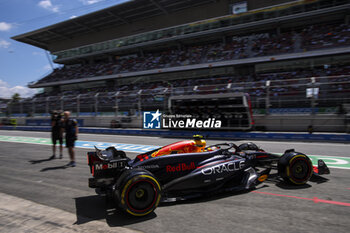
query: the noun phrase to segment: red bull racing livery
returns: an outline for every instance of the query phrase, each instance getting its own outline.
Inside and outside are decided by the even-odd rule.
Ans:
[[[252,143],[245,143],[238,146],[233,143],[225,143],[207,146],[205,141],[199,135],[192,140],[182,141],[139,155],[135,159],[131,159],[126,156],[125,152],[117,150],[112,146],[102,151],[96,148],[96,152],[88,152],[88,163],[93,177],[89,179],[89,187],[105,191],[114,199],[119,206],[128,213],[135,216],[143,216],[149,214],[155,210],[160,202],[167,202],[187,199],[206,194],[215,193],[219,191],[238,191],[254,189],[259,184],[268,179],[272,170],[276,171],[273,176],[282,181],[292,185],[302,185],[306,183],[313,177],[318,177],[323,174],[329,174],[329,170],[322,160],[318,160],[318,166],[313,166],[311,161],[307,155],[289,149],[281,156],[266,152]]]

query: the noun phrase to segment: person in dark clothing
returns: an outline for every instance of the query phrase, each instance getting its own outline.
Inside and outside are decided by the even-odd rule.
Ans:
[[[70,158],[71,161],[66,165],[69,166],[74,167],[76,166],[74,149],[75,143],[76,139],[77,141],[78,132],[79,132],[78,128],[78,124],[76,120],[71,118],[70,117],[70,112],[65,110],[64,115],[63,128],[65,132],[66,148],[67,146]]]
[[[52,145],[53,155],[49,158],[51,159],[55,159],[56,157],[56,146],[57,140],[59,143],[59,151],[60,153],[59,158],[62,159],[63,145],[62,123],[62,115],[60,111],[53,111],[51,115],[51,133]]]

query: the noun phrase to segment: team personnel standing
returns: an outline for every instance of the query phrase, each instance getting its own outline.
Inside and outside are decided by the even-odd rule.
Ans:
[[[63,128],[65,132],[66,146],[68,149],[69,154],[70,158],[71,161],[66,165],[69,166],[74,167],[76,166],[74,149],[75,143],[76,139],[77,141],[78,133],[79,133],[77,121],[74,119],[70,118],[70,112],[65,110],[64,115]]]
[[[62,115],[60,111],[53,111],[51,115],[51,133],[52,145],[53,155],[49,158],[51,159],[55,159],[56,157],[56,146],[57,140],[59,143],[59,150],[60,154],[59,156],[60,160],[62,157],[63,147],[63,143],[62,124]]]

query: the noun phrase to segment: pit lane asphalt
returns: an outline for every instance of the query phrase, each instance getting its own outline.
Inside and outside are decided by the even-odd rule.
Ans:
[[[76,225],[85,224],[89,219],[102,221],[112,229],[117,226],[147,232],[299,232],[303,231],[334,232],[348,232],[349,226],[350,207],[346,205],[350,202],[350,170],[338,169],[331,169],[331,174],[325,177],[328,181],[321,183],[312,182],[302,187],[293,187],[270,181],[263,184],[254,192],[234,194],[229,193],[172,204],[161,204],[151,216],[140,218],[128,216],[113,208],[113,204],[95,194],[94,190],[87,187],[87,180],[90,176],[89,169],[86,163],[86,149],[76,149],[77,167],[73,168],[67,168],[63,166],[68,162],[67,150],[64,149],[64,159],[48,160],[51,155],[51,147],[46,145],[40,145],[6,142],[0,142],[0,174],[1,192],[73,213],[76,217]],[[308,154],[350,157],[349,144],[286,142],[255,142],[267,151],[280,152],[292,148]],[[79,140],[150,145],[165,145],[179,140],[177,139],[108,135],[79,134]],[[40,132],[10,131],[0,130],[0,135],[49,138],[50,133]],[[217,141],[209,140],[207,144],[213,144],[224,140]],[[129,157],[134,158],[136,153],[127,153]]]

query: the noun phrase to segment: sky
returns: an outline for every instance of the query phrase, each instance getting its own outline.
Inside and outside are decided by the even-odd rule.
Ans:
[[[21,97],[29,97],[35,94],[39,90],[27,88],[27,83],[36,81],[53,71],[52,69],[45,50],[26,44],[12,40],[11,37],[63,21],[127,1],[128,0],[0,0],[0,98],[6,98],[10,97],[15,93],[19,93]]]

